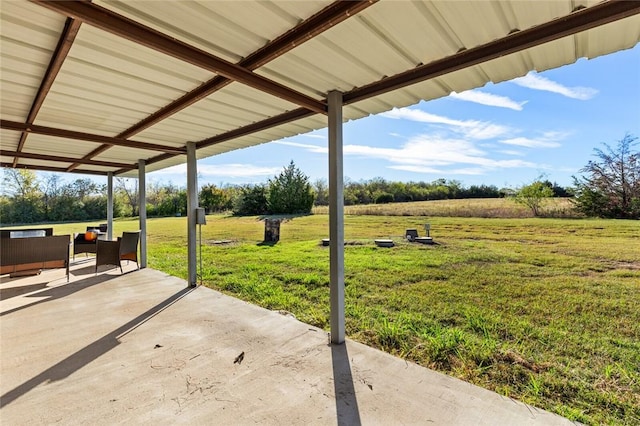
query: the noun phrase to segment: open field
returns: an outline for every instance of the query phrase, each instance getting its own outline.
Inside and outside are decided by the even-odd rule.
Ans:
[[[351,338],[586,424],[640,424],[640,222],[634,221],[555,219],[496,219],[405,216],[345,216],[345,254],[347,333]],[[208,216],[208,224],[202,227],[204,268],[202,272],[204,284],[268,308],[292,312],[300,320],[328,329],[329,248],[320,246],[320,239],[328,237],[328,215],[316,215],[294,218],[282,224],[280,242],[273,246],[261,245],[264,223],[255,217]],[[186,218],[149,219],[148,224],[149,266],[186,279]],[[415,228],[424,236],[423,224],[429,220],[436,246],[413,245],[401,239],[406,228]],[[135,220],[116,221],[114,235],[137,228]],[[372,238],[392,238],[398,244],[392,249],[376,248]],[[83,230],[86,224],[54,225],[56,234]],[[221,240],[232,240],[224,245],[215,243]]]
[[[486,199],[463,199],[422,201],[399,203],[361,205],[345,206],[345,214],[354,215],[417,216],[456,217],[499,218],[525,218],[534,217],[530,209],[515,202],[513,198],[490,198]],[[573,210],[573,205],[569,198],[548,198],[543,201],[542,205],[541,216],[559,218],[579,218],[583,216]],[[328,214],[328,206],[318,206],[313,209],[313,214]]]

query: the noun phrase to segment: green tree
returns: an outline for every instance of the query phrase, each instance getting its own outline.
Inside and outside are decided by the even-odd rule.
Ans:
[[[4,168],[2,191],[7,194],[10,200],[10,204],[4,213],[2,219],[4,223],[30,223],[40,221],[44,219],[44,208],[42,200],[42,192],[40,191],[36,173],[33,171],[24,169]]]
[[[151,183],[147,185],[147,216],[165,216],[185,215],[187,207],[186,196],[186,189],[170,184]]]
[[[212,184],[202,186],[199,195],[200,205],[205,207],[208,212],[219,212],[229,210],[232,208],[232,192],[227,188],[218,187]]]
[[[61,187],[61,175],[56,173],[52,173],[45,177],[42,186],[44,214],[46,220],[51,220],[51,215],[52,209],[58,197],[60,196],[62,188]]]
[[[106,185],[100,185],[89,179],[77,179],[65,184],[61,176],[55,173],[38,176],[34,171],[19,169],[11,169],[7,168],[3,171],[2,187],[3,197],[0,206],[2,223],[30,223],[42,221],[73,221],[93,219],[105,219],[107,207]],[[114,216],[120,216],[120,204],[116,201],[114,205]]]
[[[319,206],[322,205],[329,205],[329,196],[328,185],[325,179],[317,179],[313,185],[315,192],[315,205]]]
[[[591,161],[579,171],[586,174],[580,178],[574,177],[575,191],[576,195],[574,202],[577,210],[588,216],[597,216],[605,218],[623,218],[640,219],[640,151],[636,149],[638,139],[628,134],[614,147],[604,143],[605,149],[594,149],[597,161]]]
[[[238,195],[234,201],[233,208],[233,214],[238,216],[253,215],[259,215],[268,214],[267,188],[263,183],[258,185],[248,185],[241,187]]]
[[[515,197],[515,201],[531,209],[534,216],[539,216],[543,204],[546,199],[553,196],[553,190],[538,178],[538,179],[530,184],[522,186],[517,192]]]
[[[347,179],[344,184],[344,199],[345,205],[364,204],[369,204],[374,202],[374,198],[369,185],[368,182],[354,182]]]
[[[394,195],[390,193],[385,192],[381,192],[376,196],[375,203],[378,204],[383,204],[390,203],[394,202]]]
[[[79,198],[83,200],[88,197],[97,195],[106,192],[106,185],[97,185],[94,181],[84,178],[86,179],[77,179],[70,183],[71,191]]]
[[[277,176],[269,180],[268,189],[268,204],[270,212],[274,214],[298,214],[310,213],[314,202],[314,194],[308,177],[301,172],[295,165],[292,160],[289,165]]]
[[[139,204],[137,180],[130,179],[124,178],[116,178],[115,185],[115,190],[119,197],[124,203],[132,216],[137,216]]]

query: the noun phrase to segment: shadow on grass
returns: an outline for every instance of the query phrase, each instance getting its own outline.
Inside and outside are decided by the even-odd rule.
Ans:
[[[282,222],[286,222],[294,219],[314,215],[311,213],[299,213],[297,214],[283,214],[263,215],[259,215],[257,218],[258,221],[263,221],[268,219],[273,220],[278,220]]]
[[[334,383],[334,389],[336,401],[337,422],[338,426],[360,426],[361,422],[352,373],[346,343],[336,345],[332,343],[331,348]]]
[[[6,406],[43,383],[52,382],[64,379],[100,357],[120,344],[120,339],[190,293],[196,288],[185,288],[174,294],[155,306],[123,325],[78,351],[22,384],[0,396],[0,408]]]

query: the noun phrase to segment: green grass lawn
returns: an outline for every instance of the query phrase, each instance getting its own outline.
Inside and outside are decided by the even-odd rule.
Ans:
[[[634,221],[571,219],[492,219],[404,216],[359,216],[345,216],[345,241],[346,327],[350,338],[572,419],[589,424],[640,424],[640,222]],[[320,214],[291,219],[281,225],[281,241],[273,246],[261,245],[265,225],[257,217],[241,218],[208,215],[208,224],[202,227],[203,284],[270,309],[290,311],[303,321],[326,329],[329,325],[329,252],[319,241],[328,237],[328,216]],[[149,266],[186,279],[186,218],[149,219],[148,224]],[[424,236],[423,223],[430,222],[436,246],[409,244],[402,239],[406,228],[415,228]],[[116,221],[114,235],[137,228],[136,220]],[[393,249],[376,248],[373,238],[392,238],[398,244]],[[82,231],[86,224],[55,225],[55,233]],[[220,240],[232,240],[227,244],[214,244]]]

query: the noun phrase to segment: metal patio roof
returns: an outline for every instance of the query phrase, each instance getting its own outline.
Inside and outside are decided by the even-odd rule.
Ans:
[[[437,98],[521,76],[532,70],[541,71],[629,48],[640,42],[640,2],[573,0],[533,1],[295,1],[149,1],[128,2],[113,0],[91,2],[4,0],[0,3],[1,70],[0,151],[2,167],[23,167],[52,171],[137,176],[138,159],[145,159],[147,172],[186,162],[186,142],[196,142],[198,159],[327,127],[326,96],[333,89],[343,92],[345,121]]]

